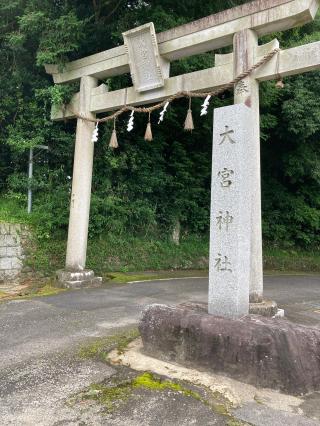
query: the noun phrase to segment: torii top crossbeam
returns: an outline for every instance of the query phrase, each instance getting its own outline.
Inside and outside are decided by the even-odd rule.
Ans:
[[[314,18],[319,6],[318,0],[257,0],[221,12],[175,28],[161,33],[157,34],[160,55],[166,59],[172,61],[189,56],[214,50],[225,46],[232,45],[232,39],[234,34],[244,29],[253,29],[261,36],[277,31],[281,31],[310,22]],[[86,74],[100,79],[129,72],[129,66],[128,57],[124,45],[68,63],[63,72],[59,72],[56,65],[46,65],[46,71],[53,76],[54,82],[58,84],[76,81]]]
[[[157,40],[160,57],[169,63],[178,59],[214,50],[232,44],[234,34],[246,29],[253,29],[259,36],[305,24],[313,20],[319,7],[319,0],[258,0],[242,5],[157,34]],[[125,104],[137,105],[156,102],[181,90],[205,90],[221,86],[232,80],[232,68],[230,64],[216,62],[216,67],[210,69],[186,74],[182,80],[181,76],[170,78],[166,78],[164,87],[144,93],[138,93],[134,87],[109,93],[105,85],[92,90],[90,112],[97,113],[118,109]],[[57,65],[46,65],[46,71],[52,74],[55,84],[75,82],[85,76],[91,76],[100,79],[129,72],[129,58],[124,45],[68,63],[63,71],[59,73]],[[259,70],[256,76],[258,80],[268,80],[280,76],[286,76],[317,68],[320,55],[320,43],[310,44],[307,51],[303,48],[290,49],[281,53],[279,58],[275,59]],[[60,110],[53,110],[52,119],[75,118],[68,108],[64,111]],[[72,112],[78,108],[79,94],[73,98],[71,105]],[[266,48],[272,49],[272,45],[259,48],[257,60],[266,53]]]

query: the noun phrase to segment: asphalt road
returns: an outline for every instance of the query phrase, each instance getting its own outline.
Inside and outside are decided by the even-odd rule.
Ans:
[[[119,328],[137,324],[142,309],[147,305],[153,303],[175,304],[187,301],[206,301],[208,282],[207,278],[194,279],[188,278],[129,284],[98,289],[83,289],[64,293],[54,296],[6,302],[0,305],[0,425],[38,425],[79,424],[105,424],[89,418],[85,420],[83,416],[69,412],[62,403],[66,396],[78,391],[92,383],[114,374],[114,370],[109,366],[95,362],[75,360],[71,354],[74,346],[96,337],[111,335]],[[320,276],[266,276],[265,281],[265,296],[277,301],[280,308],[285,310],[287,318],[293,321],[315,327],[320,327]]]

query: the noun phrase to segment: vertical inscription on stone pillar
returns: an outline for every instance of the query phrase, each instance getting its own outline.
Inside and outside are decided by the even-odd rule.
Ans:
[[[251,246],[251,195],[254,190],[254,183],[252,177],[252,158],[254,146],[254,133],[252,111],[243,104],[240,104],[216,109],[214,115],[212,180],[210,243],[209,301],[209,313],[220,316],[237,317],[248,314],[249,306],[249,293]]]

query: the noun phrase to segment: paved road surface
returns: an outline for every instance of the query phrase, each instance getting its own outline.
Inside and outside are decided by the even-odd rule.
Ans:
[[[136,324],[143,306],[152,303],[174,304],[187,301],[206,301],[208,278],[188,279],[166,280],[130,284],[99,289],[85,289],[64,293],[54,296],[7,302],[0,305],[0,425],[36,425],[89,424],[122,424],[120,423],[105,423],[97,418],[84,419],[84,413],[75,417],[60,403],[66,396],[115,373],[111,367],[91,361],[80,362],[71,355],[75,345],[94,337],[112,335],[117,328]],[[303,324],[320,327],[320,277],[312,276],[266,276],[265,281],[265,296],[277,301],[280,307],[284,309],[289,319]]]

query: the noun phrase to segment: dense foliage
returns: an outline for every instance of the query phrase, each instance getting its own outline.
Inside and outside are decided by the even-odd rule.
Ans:
[[[20,200],[22,206],[26,204],[28,149],[41,144],[49,145],[50,152],[36,151],[35,177],[32,183],[35,195],[34,206],[35,217],[40,218],[42,234],[48,237],[52,232],[64,234],[66,229],[71,181],[75,122],[55,123],[50,121],[50,104],[63,102],[77,89],[76,85],[62,89],[54,85],[44,69],[44,63],[56,63],[62,67],[65,62],[122,44],[121,32],[146,22],[153,21],[158,32],[244,2],[239,1],[195,0],[174,1],[170,0],[94,0],[90,1],[68,0],[0,0],[0,179],[2,196]],[[138,235],[167,234],[177,221],[181,222],[183,234],[203,234],[208,233],[211,161],[211,122],[210,115],[204,120],[194,113],[196,129],[192,134],[186,134],[181,127],[186,113],[186,101],[177,102],[166,117],[165,125],[157,126],[154,118],[154,139],[152,143],[144,141],[145,117],[137,117],[134,131],[129,135],[122,120],[118,122],[120,149],[114,152],[107,149],[110,129],[104,129],[96,147],[95,156],[90,231],[91,235],[102,235],[111,231],[118,234],[129,233]],[[277,90],[273,81],[261,85],[262,166],[263,188],[263,220],[265,242],[281,245],[320,248],[320,73],[316,72],[286,79],[284,90]],[[320,40],[320,18],[314,23],[276,35],[284,47]],[[213,54],[208,54],[172,63],[172,74],[178,74],[212,66]],[[108,80],[111,89],[130,84],[129,75]],[[225,94],[213,102],[211,108],[232,102],[232,94]],[[194,111],[199,110],[199,103],[194,102]]]

